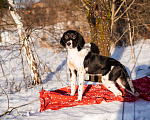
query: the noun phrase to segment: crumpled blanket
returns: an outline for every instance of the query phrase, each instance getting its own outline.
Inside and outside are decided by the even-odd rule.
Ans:
[[[125,90],[119,86],[117,85],[118,88],[122,91],[123,95],[124,96],[115,96],[114,94],[101,84],[95,85],[84,85],[84,90],[83,97],[82,101],[74,101],[77,99],[78,95],[77,91],[78,85],[76,87],[76,92],[75,96],[70,96],[71,91],[71,87],[70,86],[61,88],[54,91],[45,91],[44,89],[38,93],[40,93],[40,101],[41,105],[40,112],[47,110],[47,109],[56,110],[66,107],[71,107],[79,105],[86,105],[99,104],[103,101],[110,102],[114,101],[129,102],[133,102],[137,100],[139,98],[141,98],[145,100],[150,101],[150,78],[148,78],[147,76],[139,79],[137,79],[132,81],[135,89],[135,90],[140,94],[136,97],[129,93]]]

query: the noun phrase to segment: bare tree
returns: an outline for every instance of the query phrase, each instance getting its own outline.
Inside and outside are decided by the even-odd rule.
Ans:
[[[41,80],[38,69],[37,64],[34,57],[30,44],[29,36],[27,35],[23,26],[23,24],[20,17],[16,11],[15,4],[14,6],[13,0],[8,0],[9,5],[9,9],[12,16],[17,26],[18,32],[19,35],[21,40],[24,47],[24,48],[26,55],[27,61],[30,67],[31,75],[33,83],[33,85],[40,84],[41,84]]]
[[[133,61],[134,63],[134,58],[133,41],[136,39],[134,38],[138,39],[142,36],[143,38],[147,32],[148,31],[150,31],[150,22],[149,18],[150,14],[150,1],[148,0],[110,0],[112,1],[106,0],[81,0],[81,3],[82,1],[84,7],[88,10],[88,15],[89,23],[91,27],[91,41],[95,43],[99,48],[100,52],[100,54],[107,56],[109,56],[110,48],[110,41],[114,41],[114,46],[116,45],[129,44],[130,42],[131,48]]]
[[[122,43],[129,44],[130,42],[131,47],[133,62],[135,61],[134,54],[133,46],[133,42],[138,40],[141,38],[145,37],[145,36],[147,33],[147,31],[150,31],[150,23],[149,19],[150,13],[150,1],[148,0],[114,0],[114,5],[115,7],[113,9],[115,12],[114,16],[113,14],[112,16],[114,20],[113,19],[112,29],[112,33],[113,41],[115,41],[115,45],[119,43],[118,42],[122,44]],[[122,40],[122,42],[119,41]]]

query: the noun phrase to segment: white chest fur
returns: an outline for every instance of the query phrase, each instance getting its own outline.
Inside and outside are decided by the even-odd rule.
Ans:
[[[67,60],[69,68],[72,69],[76,69],[77,71],[83,69],[84,65],[84,61],[85,57],[88,53],[90,50],[89,48],[84,48],[80,51],[77,50],[77,48],[72,48],[74,49],[68,49],[68,62]]]

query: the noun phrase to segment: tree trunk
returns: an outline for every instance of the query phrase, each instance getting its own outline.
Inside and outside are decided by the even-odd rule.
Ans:
[[[108,0],[92,0],[91,9],[89,11],[88,18],[91,29],[91,42],[96,44],[98,46],[100,53],[98,54],[106,56],[108,56],[109,58],[110,54],[110,41],[111,37],[110,34],[111,24],[111,20],[110,13],[111,15],[110,8],[110,1]],[[101,78],[99,77],[91,77],[91,81],[97,81],[101,82]],[[95,80],[95,78],[98,78],[98,80]]]
[[[32,49],[31,48],[29,38],[25,32],[25,30],[23,26],[23,24],[21,20],[21,17],[17,14],[14,3],[13,4],[13,0],[8,0],[10,13],[11,13],[12,17],[14,20],[17,26],[18,32],[19,35],[21,40],[24,47],[25,52],[27,60],[27,62],[30,67],[31,76],[33,85],[40,84],[41,84],[41,80],[38,69],[33,53]]]

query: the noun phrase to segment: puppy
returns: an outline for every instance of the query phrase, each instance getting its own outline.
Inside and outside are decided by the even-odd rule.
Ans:
[[[84,39],[81,34],[73,30],[67,30],[63,35],[60,41],[60,44],[64,47],[68,49],[68,59],[67,61],[70,72],[71,80],[71,95],[75,95],[76,77],[78,72],[79,77],[79,81],[78,86],[79,84],[78,93],[78,97],[77,101],[81,101],[82,99],[83,92],[84,78],[85,74],[97,75],[101,75],[102,77],[102,82],[104,86],[115,94],[115,96],[122,95],[122,92],[118,90],[118,89],[115,84],[116,84],[116,82],[122,87],[128,91],[132,94],[136,96],[137,95],[134,89],[133,85],[125,68],[120,62],[112,58],[104,56],[98,54],[92,49],[90,49],[94,47],[85,47],[85,43]]]

